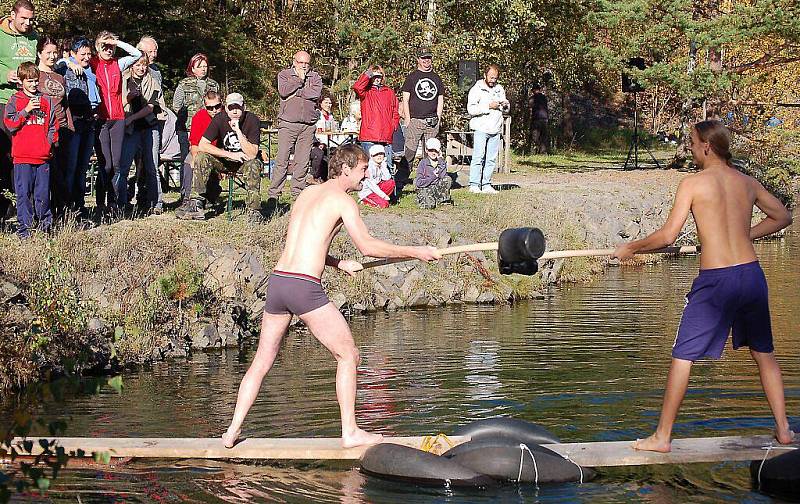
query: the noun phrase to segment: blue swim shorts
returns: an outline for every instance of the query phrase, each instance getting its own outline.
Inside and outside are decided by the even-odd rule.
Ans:
[[[692,361],[705,357],[720,359],[731,328],[733,335],[732,342],[734,350],[744,345],[758,352],[768,353],[774,351],[768,300],[768,289],[766,279],[758,261],[729,267],[700,270],[686,298],[686,303],[673,348],[672,357]]]

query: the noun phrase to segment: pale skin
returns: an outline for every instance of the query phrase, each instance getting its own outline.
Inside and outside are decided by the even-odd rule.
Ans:
[[[41,97],[37,94],[38,86],[38,79],[26,79],[22,81],[23,92],[30,98],[24,110],[28,113],[41,108]]]
[[[12,9],[10,16],[10,28],[20,34],[24,34],[30,32],[35,16],[34,11],[27,9],[23,7],[16,11]],[[10,70],[6,77],[7,82],[16,84],[20,83],[16,70]]]
[[[688,217],[689,211],[693,214],[702,248],[700,269],[720,268],[757,261],[752,241],[783,229],[792,222],[791,213],[757,181],[730,166],[712,150],[709,143],[701,141],[697,131],[692,130],[691,147],[693,159],[700,172],[685,178],[679,185],[674,204],[666,222],[660,229],[643,239],[619,245],[612,256],[622,260],[629,259],[636,253],[649,251],[673,244]],[[634,449],[669,453],[671,449],[671,432],[681,404],[688,387],[692,361],[673,358],[670,366],[659,423],[654,434],[633,444]],[[780,368],[772,352],[762,353],[751,349],[750,353],[758,367],[762,386],[775,420],[775,438],[781,444],[793,442],[794,433],[790,430],[786,414],[783,383]],[[753,204],[767,215],[762,221],[751,227]]]
[[[109,37],[100,40],[98,45],[100,46],[98,53],[98,57],[106,61],[112,59],[116,48],[117,43],[117,39]]]
[[[89,67],[91,56],[91,49],[88,47],[82,47],[75,51],[70,51],[70,56],[75,59],[77,63],[73,63],[72,61],[67,61],[67,64],[70,69],[78,75],[83,74],[85,68]]]
[[[38,54],[39,59],[39,63],[37,67],[40,71],[49,72],[53,72],[55,62],[57,61],[59,52],[57,46],[53,44],[46,44]]]
[[[150,38],[142,38],[138,45],[140,50],[148,57],[150,64],[155,63],[158,53],[158,47],[154,40]]]
[[[219,158],[229,159],[229,160],[242,163],[255,158],[258,154],[258,146],[249,142],[247,138],[241,131],[239,122],[244,113],[242,105],[237,104],[232,104],[226,107],[227,113],[230,120],[229,124],[234,133],[237,135],[242,151],[236,152],[230,152],[213,145],[206,137],[202,137],[197,147],[197,152],[204,152]]]
[[[354,167],[343,164],[341,173],[322,184],[305,189],[293,204],[284,250],[274,269],[320,277],[326,265],[337,268],[352,276],[364,267],[356,261],[336,259],[328,254],[331,242],[343,225],[361,254],[374,257],[406,257],[429,261],[441,258],[436,248],[425,246],[414,247],[394,245],[372,237],[360,216],[358,205],[348,193],[359,190],[365,175],[368,160],[360,158]],[[337,361],[336,394],[341,416],[342,444],[343,448],[378,443],[383,439],[381,435],[369,433],[358,427],[355,414],[356,372],[360,357],[347,322],[332,302],[310,312],[300,315],[300,319],[317,339],[328,349]],[[222,439],[225,446],[231,448],[239,439],[242,424],[258,393],[263,379],[273,364],[291,319],[291,314],[271,314],[264,311],[258,348],[253,362],[241,382],[233,419]]]
[[[196,64],[192,68],[192,72],[193,76],[199,79],[205,79],[208,74],[208,63],[203,60],[198,60]]]
[[[499,77],[499,71],[494,68],[489,68],[486,72],[484,76],[484,80],[488,87],[492,88],[497,84]],[[507,104],[508,102],[493,101],[489,103],[489,109],[498,109],[505,103]]]

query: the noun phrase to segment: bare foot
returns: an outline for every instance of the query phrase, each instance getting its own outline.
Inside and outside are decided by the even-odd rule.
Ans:
[[[229,449],[234,447],[237,443],[241,434],[241,430],[236,430],[238,431],[232,433],[229,429],[222,436],[222,440],[225,447]]]
[[[667,453],[671,451],[671,445],[670,440],[664,441],[657,437],[655,433],[651,436],[644,439],[638,439],[632,444],[633,450],[652,451],[664,453]]]
[[[790,444],[794,442],[795,438],[795,434],[792,430],[787,429],[783,430],[775,430],[775,436],[776,440],[781,444]]]
[[[382,442],[383,438],[382,434],[377,434],[369,433],[359,428],[357,428],[352,432],[342,436],[342,446],[345,448],[349,448],[364,445],[376,444]]]

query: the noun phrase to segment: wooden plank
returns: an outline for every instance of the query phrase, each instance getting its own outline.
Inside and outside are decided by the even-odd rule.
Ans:
[[[574,443],[543,445],[585,467],[601,467],[643,465],[760,460],[767,454],[767,450],[762,448],[772,445],[777,447],[769,451],[769,458],[785,453],[788,447],[778,444],[772,436],[763,435],[744,437],[737,436],[673,439],[672,444],[672,451],[666,454],[634,450],[631,441]],[[797,439],[791,447],[800,448],[800,439]]]
[[[91,456],[92,452],[108,452],[113,457],[165,458],[248,459],[323,460],[358,460],[367,447],[341,448],[341,438],[254,438],[246,439],[231,449],[224,448],[220,439],[198,438],[79,438],[61,437],[59,438],[27,438],[34,443],[30,455],[36,455],[44,451],[40,445],[40,439],[54,441],[72,456]],[[427,437],[385,437],[386,442],[401,444],[420,449]],[[445,451],[451,446],[446,441],[439,437],[432,451],[439,454]],[[468,441],[470,437],[455,436],[447,438],[455,445]],[[23,439],[15,438],[11,445],[19,449],[21,453],[27,453],[23,447]],[[78,454],[81,449],[84,455]]]
[[[341,448],[339,438],[249,438],[231,449],[224,448],[219,439],[189,438],[41,438],[55,440],[71,455],[77,455],[79,450],[83,450],[85,456],[91,456],[91,452],[109,452],[112,457],[173,458],[323,460],[358,460],[367,447]],[[776,444],[774,438],[765,435],[744,437],[735,436],[704,438],[689,438],[672,440],[672,453],[664,454],[632,450],[631,441],[550,444],[543,445],[585,467],[602,467],[640,465],[759,460],[768,455],[764,447]],[[420,449],[426,437],[389,437],[386,441]],[[439,437],[433,452],[439,454],[449,449],[449,444]],[[768,453],[769,458],[786,452],[787,448],[778,445]],[[29,438],[33,443],[32,456],[42,452],[38,438]],[[464,436],[447,437],[455,446],[471,439]],[[22,439],[15,438],[11,445],[22,448]],[[800,448],[799,440],[791,447]]]

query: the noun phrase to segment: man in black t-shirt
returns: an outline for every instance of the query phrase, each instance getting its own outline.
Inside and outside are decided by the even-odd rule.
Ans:
[[[187,217],[194,219],[205,219],[205,201],[215,199],[215,195],[206,189],[209,178],[220,173],[241,172],[245,175],[249,216],[250,222],[258,222],[262,221],[260,186],[262,163],[258,158],[260,138],[260,119],[252,113],[245,110],[243,96],[238,93],[232,93],[227,96],[225,110],[214,117],[206,130],[197,147],[198,152],[194,164],[194,176],[192,186],[192,199],[186,212]]]
[[[439,124],[442,116],[445,87],[440,77],[432,69],[432,52],[427,49],[423,49],[418,52],[418,68],[408,75],[401,89],[403,98],[401,113],[406,126],[405,137],[405,163],[401,163],[396,176],[397,183],[402,187],[403,183],[407,182],[410,172],[420,141],[424,143],[427,139],[437,137],[439,130]]]

